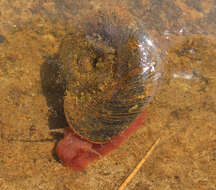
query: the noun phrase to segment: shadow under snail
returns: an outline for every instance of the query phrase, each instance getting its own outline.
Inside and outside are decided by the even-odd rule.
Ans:
[[[61,75],[66,83],[66,90],[64,100],[64,110],[66,118],[70,128],[65,130],[65,137],[58,144],[56,150],[59,157],[64,164],[75,169],[81,169],[86,168],[87,164],[105,155],[121,144],[130,134],[140,126],[144,118],[144,108],[154,94],[159,85],[162,74],[161,58],[159,53],[152,40],[143,32],[133,30],[123,23],[118,22],[113,19],[109,22],[99,19],[86,27],[82,30],[72,32],[65,36],[59,50],[59,58],[61,62],[60,71]]]

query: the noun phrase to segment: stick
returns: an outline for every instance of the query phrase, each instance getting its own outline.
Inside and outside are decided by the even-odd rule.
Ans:
[[[150,149],[146,154],[141,160],[130,174],[122,184],[119,188],[118,190],[124,190],[127,185],[136,174],[147,159],[153,151],[159,142],[160,140],[160,138],[158,138],[155,143],[154,143]]]

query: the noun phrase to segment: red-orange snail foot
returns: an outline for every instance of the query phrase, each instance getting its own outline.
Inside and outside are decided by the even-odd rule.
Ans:
[[[75,170],[81,170],[85,169],[88,165],[94,161],[99,159],[112,151],[117,148],[134,132],[140,127],[141,127],[144,120],[145,116],[146,113],[144,112],[126,129],[108,142],[104,144],[99,144],[93,143],[81,138],[77,135],[69,128],[65,129],[64,137],[58,144],[56,148],[56,151],[58,156],[65,166],[71,167]]]

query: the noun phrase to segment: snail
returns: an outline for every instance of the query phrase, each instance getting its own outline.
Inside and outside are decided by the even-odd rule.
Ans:
[[[62,162],[66,165],[76,169],[83,169],[94,160],[98,159],[110,152],[117,147],[134,131],[140,126],[144,119],[146,105],[150,100],[154,94],[160,83],[162,75],[161,57],[154,43],[145,32],[131,29],[127,24],[115,18],[107,19],[100,17],[100,19],[95,19],[78,30],[73,30],[65,36],[59,49],[59,58],[61,62],[60,73],[66,84],[66,88],[64,100],[64,110],[67,122],[70,128],[65,130],[65,136],[58,144],[56,150],[57,154]]]

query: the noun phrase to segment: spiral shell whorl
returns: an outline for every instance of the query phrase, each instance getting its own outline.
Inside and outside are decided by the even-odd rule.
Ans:
[[[59,51],[59,56],[62,63],[61,69],[62,75],[66,82],[67,87],[64,103],[64,108],[66,117],[69,124],[79,136],[90,141],[100,143],[106,142],[128,127],[132,121],[136,119],[139,114],[142,113],[145,106],[149,101],[157,88],[161,77],[162,71],[160,56],[154,44],[144,32],[134,31],[121,22],[114,16],[100,16],[95,19],[93,19],[83,27],[83,29],[69,34],[65,37]]]

